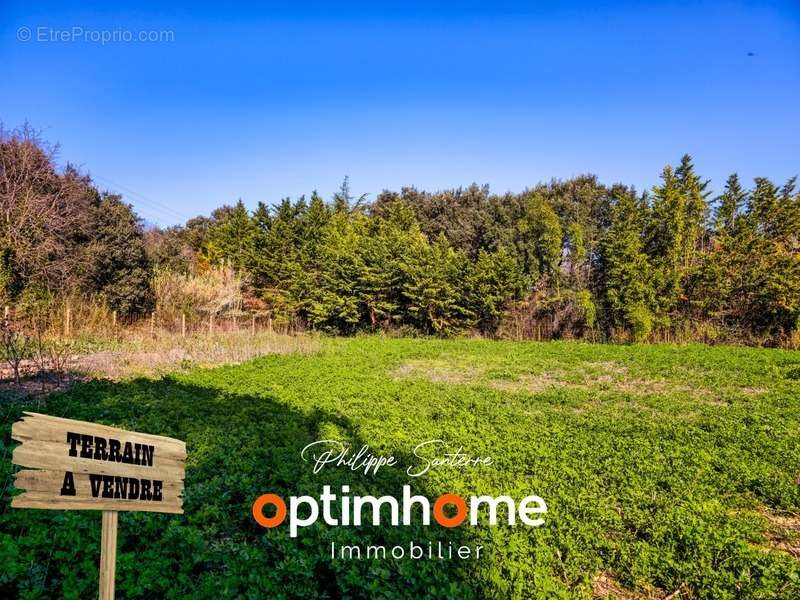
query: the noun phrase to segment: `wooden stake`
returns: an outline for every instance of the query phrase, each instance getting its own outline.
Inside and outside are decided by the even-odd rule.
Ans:
[[[254,336],[255,335],[255,331],[256,319],[255,315],[252,315],[251,324],[251,332]]]
[[[182,313],[181,322],[181,333],[182,337],[186,337],[186,317],[185,313]]]
[[[150,333],[151,337],[154,337],[155,323],[155,312],[151,312],[150,327]]]
[[[67,305],[66,310],[64,328],[64,333],[65,337],[69,337],[71,329],[71,308]]]
[[[112,327],[115,328],[116,328],[117,318],[117,312],[115,309],[112,313]]]
[[[4,318],[7,319],[8,319],[10,311],[10,309],[8,305],[7,304],[4,308]]]
[[[99,581],[99,600],[113,600],[115,595],[115,574],[117,542],[118,511],[102,511],[101,550]]]

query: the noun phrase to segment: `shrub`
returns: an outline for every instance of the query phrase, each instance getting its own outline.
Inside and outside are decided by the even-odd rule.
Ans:
[[[575,295],[576,303],[582,313],[582,316],[585,326],[590,329],[594,328],[596,324],[596,319],[597,313],[596,306],[592,299],[591,294],[588,290],[579,290]]]
[[[630,327],[634,342],[640,343],[646,340],[652,331],[653,325],[653,316],[650,310],[639,303],[629,308],[626,312],[626,319]]]

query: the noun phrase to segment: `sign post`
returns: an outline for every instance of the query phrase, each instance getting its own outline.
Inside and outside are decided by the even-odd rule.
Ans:
[[[12,463],[25,468],[15,475],[15,486],[25,492],[12,498],[11,507],[65,510],[102,510],[99,600],[110,600],[114,598],[118,511],[138,511],[182,513],[182,500],[186,453],[185,443],[177,439],[125,430],[98,424],[27,412],[24,418],[12,425],[12,439],[22,443],[13,450]]]
[[[115,573],[117,541],[117,529],[118,515],[117,511],[102,511],[102,518],[101,543],[101,552],[99,576],[99,600],[113,600],[115,593]]]

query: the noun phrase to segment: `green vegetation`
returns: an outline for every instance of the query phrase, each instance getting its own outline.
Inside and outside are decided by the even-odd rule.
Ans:
[[[189,448],[184,515],[123,514],[120,519],[119,594],[123,598],[389,597],[589,598],[597,587],[665,595],[678,590],[688,598],[797,598],[800,594],[799,542],[788,530],[797,526],[800,496],[797,480],[800,461],[800,357],[789,351],[687,345],[618,346],[563,342],[537,343],[356,337],[324,340],[318,353],[273,355],[236,366],[191,371],[156,380],[92,381],[51,397],[36,410],[182,438]],[[263,493],[320,495],[322,485],[349,484],[357,494],[397,494],[409,480],[415,491],[433,498],[441,493],[542,496],[550,506],[545,526],[534,530],[524,527],[391,527],[331,528],[320,522],[290,540],[287,529],[259,530],[249,513],[254,499]],[[100,532],[98,513],[11,510],[10,426],[26,405],[5,404],[2,417],[2,500],[0,506],[0,592],[1,596],[85,598],[95,594]],[[336,438],[411,462],[408,454],[419,442],[441,437],[477,456],[492,455],[494,466],[462,470],[437,470],[411,481],[399,469],[384,469],[374,478],[326,469],[316,476],[298,454],[311,440]],[[474,562],[329,560],[329,543],[390,543],[438,539],[484,543],[489,554]]]
[[[0,131],[0,272],[0,304],[15,306],[14,318],[30,321],[30,305],[53,304],[69,296],[95,299],[108,310],[135,317],[154,310],[161,315],[269,314],[276,324],[350,335],[358,332],[397,331],[448,336],[469,330],[491,337],[643,341],[652,340],[734,342],[797,348],[800,344],[800,198],[793,178],[781,188],[762,177],[747,191],[733,174],[720,197],[714,198],[687,154],[676,168],[667,165],[652,192],[638,193],[630,185],[604,185],[591,175],[536,185],[517,194],[496,195],[477,185],[432,193],[411,188],[380,192],[371,203],[351,195],[348,179],[328,203],[319,194],[261,204],[250,212],[241,200],[175,227],[145,231],[130,208],[117,196],[100,193],[91,180],[71,167],[59,172],[48,148],[29,131]]]
[[[63,170],[58,170],[55,161],[56,149],[47,145],[29,128],[9,133],[0,125],[0,207],[3,217],[0,227],[0,300],[5,305],[13,304],[22,314],[40,310],[41,306],[72,295],[93,296],[122,313],[145,312],[153,307],[153,296],[150,283],[152,273],[151,262],[146,252],[142,225],[130,206],[118,195],[100,192],[89,177],[68,164]]]

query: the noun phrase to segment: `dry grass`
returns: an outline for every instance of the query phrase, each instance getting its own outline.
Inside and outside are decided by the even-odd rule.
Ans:
[[[651,587],[645,591],[641,592],[637,592],[625,589],[618,583],[610,572],[602,572],[593,580],[592,591],[592,596],[593,600],[605,600],[609,599],[620,600],[676,600],[684,597],[684,590],[681,588],[671,593]]]
[[[556,374],[552,373],[545,373],[538,375],[527,374],[519,376],[515,379],[496,379],[490,380],[488,385],[493,388],[501,391],[510,392],[518,392],[522,391],[530,393],[540,393],[551,389],[558,388],[568,387],[568,384]]]
[[[454,365],[444,361],[419,360],[405,362],[393,372],[394,378],[419,377],[434,383],[454,385],[465,385],[474,383],[483,375],[484,369]]]
[[[506,393],[544,394],[555,392],[583,392],[576,397],[580,401],[566,403],[563,408],[579,416],[600,409],[607,411],[622,411],[633,414],[638,413],[691,421],[701,414],[700,406],[724,408],[730,407],[732,397],[741,396],[752,397],[767,393],[765,389],[732,385],[722,392],[701,384],[698,376],[694,378],[695,383],[689,385],[685,380],[660,376],[650,378],[634,372],[623,363],[609,360],[599,361],[581,360],[550,365],[522,366],[522,369],[507,370],[493,369],[493,364],[477,364],[450,355],[432,359],[419,359],[405,362],[391,372],[394,379],[415,378],[438,384],[488,387]],[[684,407],[677,413],[663,411],[650,402],[662,396],[675,396],[684,401]],[[525,372],[528,367],[535,372]]]
[[[767,535],[768,542],[768,546],[773,549],[788,553],[794,558],[800,560],[800,516],[793,514],[777,514],[765,512],[764,515],[770,523],[771,528]]]
[[[160,271],[156,273],[153,283],[157,306],[161,317],[170,320],[177,320],[183,312],[191,315],[206,314],[219,314],[231,311],[237,312],[241,310],[243,299],[242,289],[244,282],[243,277],[230,266],[212,266],[205,270],[194,274],[183,274],[170,271]]]
[[[484,385],[505,392],[523,392],[536,394],[554,389],[582,390],[594,392],[621,392],[628,395],[643,396],[678,392],[705,403],[720,405],[726,404],[715,397],[710,390],[696,386],[692,386],[666,379],[647,379],[631,375],[624,365],[611,361],[577,362],[568,370],[561,368],[539,373],[505,374],[500,377],[487,377],[487,368],[460,365],[442,360],[418,360],[404,363],[393,372],[394,378],[417,377],[436,383],[455,385]]]
[[[306,334],[290,335],[267,331],[235,331],[220,333],[195,335],[184,337],[166,334],[153,337],[142,335],[137,339],[124,339],[119,349],[101,351],[85,355],[78,360],[77,369],[91,376],[118,379],[134,375],[144,375],[153,376],[196,366],[206,367],[227,364],[238,364],[263,355],[313,351],[318,348],[318,338]]]
[[[592,597],[596,600],[614,599],[619,600],[638,600],[646,597],[644,596],[624,589],[613,577],[611,573],[603,572],[594,579],[592,589]]]
[[[314,351],[320,346],[318,337],[307,334],[286,334],[265,330],[250,331],[246,330],[189,335],[185,337],[158,330],[152,335],[142,330],[130,329],[110,340],[102,340],[94,346],[66,357],[63,373],[58,376],[54,373],[41,371],[35,361],[27,360],[21,365],[23,377],[19,385],[14,384],[10,369],[4,364],[0,366],[0,392],[7,392],[24,397],[42,394],[70,387],[72,383],[89,378],[103,378],[117,380],[135,376],[157,376],[198,366],[205,367],[241,363],[264,355]]]

